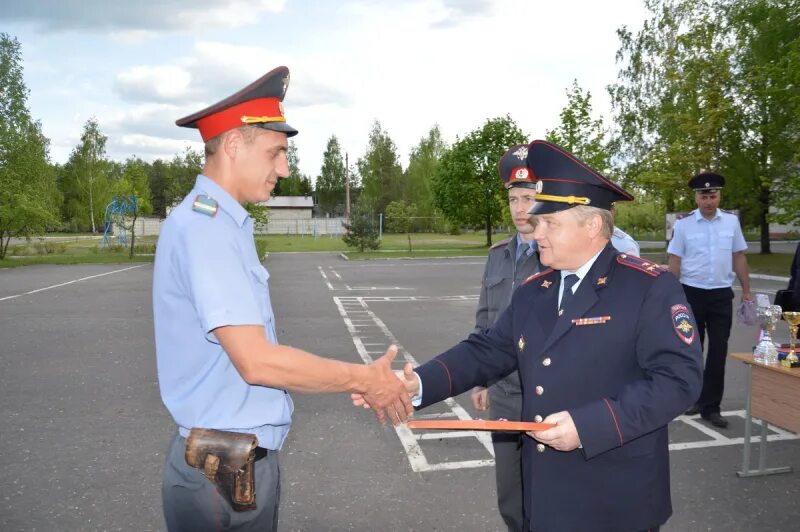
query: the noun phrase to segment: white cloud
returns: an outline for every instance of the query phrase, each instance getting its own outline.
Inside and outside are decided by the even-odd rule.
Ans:
[[[170,102],[178,101],[185,98],[188,92],[191,75],[185,69],[174,66],[159,66],[139,65],[118,74],[114,85],[114,90],[128,101],[137,102],[143,101]]]
[[[34,23],[46,32],[77,31],[104,32],[118,30],[201,30],[211,26],[215,27],[236,28],[257,24],[260,15],[265,12],[278,12],[284,10],[285,0],[193,0],[188,2],[183,0],[139,0],[135,2],[106,0],[4,0],[0,5],[0,19]]]
[[[327,139],[335,133],[353,164],[364,152],[372,122],[378,118],[397,145],[405,165],[410,149],[438,122],[448,143],[482,125],[486,119],[508,114],[534,139],[558,125],[560,109],[566,104],[565,91],[576,77],[582,89],[591,91],[596,113],[610,119],[606,86],[616,80],[617,29],[624,24],[637,28],[647,15],[639,0],[620,0],[613,9],[590,0],[563,0],[557,4],[522,0],[410,0],[404,3],[388,0],[352,1],[341,4],[316,4],[308,0],[287,3],[285,13],[269,14],[249,9],[254,25],[234,32],[222,30],[200,32],[199,39],[187,34],[178,35],[151,27],[140,30],[155,32],[155,39],[129,37],[84,37],[72,39],[75,44],[65,61],[52,61],[66,41],[49,35],[34,41],[35,60],[27,62],[43,81],[31,85],[33,114],[42,119],[46,134],[53,139],[53,158],[63,161],[88,116],[97,115],[116,153],[123,159],[133,152],[145,158],[180,152],[188,140],[199,141],[197,132],[176,127],[173,121],[232,94],[278,65],[288,65],[293,76],[284,105],[289,123],[301,131],[295,139],[304,173],[317,176]],[[59,119],[63,100],[80,119]],[[174,1],[166,5],[164,14],[180,8]],[[230,8],[235,2],[221,0],[220,6]]]

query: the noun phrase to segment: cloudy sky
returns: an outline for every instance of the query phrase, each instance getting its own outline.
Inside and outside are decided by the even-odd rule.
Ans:
[[[108,140],[107,155],[121,161],[135,154],[148,160],[170,158],[188,146],[201,149],[198,131],[175,127],[174,120],[228,96],[276,66],[285,65],[291,69],[291,82],[284,104],[288,122],[301,132],[296,138],[301,170],[313,178],[318,174],[327,138],[335,134],[353,162],[364,153],[371,124],[378,119],[397,145],[404,167],[410,150],[437,122],[448,143],[480,126],[488,118],[509,114],[533,140],[558,125],[560,111],[566,103],[565,92],[574,79],[592,94],[596,113],[608,119],[609,105],[605,87],[616,80],[617,29],[624,25],[637,31],[647,16],[642,0],[618,0],[612,3],[592,0],[230,0],[4,0],[0,5],[0,29],[21,41],[30,110],[51,140],[52,161],[63,163],[78,142],[84,123],[95,116]]]

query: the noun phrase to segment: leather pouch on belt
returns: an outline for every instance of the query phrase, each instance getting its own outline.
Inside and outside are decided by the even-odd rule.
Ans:
[[[231,505],[235,511],[248,511],[256,508],[254,477],[254,462],[257,437],[251,434],[220,431],[211,429],[192,428],[186,442],[185,459],[188,465],[198,469],[214,484],[219,492]]]

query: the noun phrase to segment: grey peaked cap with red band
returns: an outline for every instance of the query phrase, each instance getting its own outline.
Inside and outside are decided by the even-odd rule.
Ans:
[[[510,147],[502,156],[498,162],[498,173],[506,188],[518,187],[535,188],[535,180],[527,166],[528,146],[525,144],[518,144]]]

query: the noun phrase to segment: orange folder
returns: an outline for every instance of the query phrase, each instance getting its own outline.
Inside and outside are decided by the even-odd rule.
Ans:
[[[556,426],[555,424],[547,423],[504,421],[480,420],[409,420],[406,424],[408,428],[415,429],[465,430],[500,431],[514,431],[518,432],[539,431],[548,429]]]

